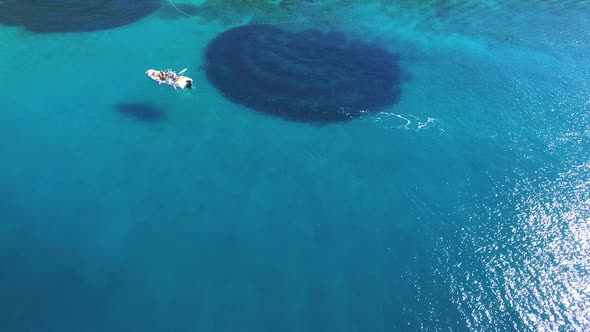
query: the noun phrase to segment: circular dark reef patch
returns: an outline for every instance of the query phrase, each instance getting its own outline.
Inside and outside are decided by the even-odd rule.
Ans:
[[[27,30],[37,33],[72,32],[80,32],[110,29],[129,24],[141,19],[160,7],[161,0],[2,0],[0,4],[0,24],[18,26],[24,26]]]
[[[208,46],[205,54],[207,79],[228,99],[258,111],[273,114],[293,121],[327,123],[350,120],[368,112],[378,111],[383,107],[398,102],[401,91],[402,73],[397,56],[379,47],[356,40],[350,40],[342,33],[331,32],[327,33],[316,30],[292,32],[270,25],[255,25],[233,28],[217,36]]]

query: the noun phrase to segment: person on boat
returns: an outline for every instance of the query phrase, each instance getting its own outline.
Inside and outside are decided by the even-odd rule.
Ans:
[[[169,81],[174,82],[177,80],[178,76],[173,70],[169,69],[167,69],[166,72],[166,77]]]

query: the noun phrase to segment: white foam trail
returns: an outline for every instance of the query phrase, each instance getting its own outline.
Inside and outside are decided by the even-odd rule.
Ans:
[[[444,133],[444,129],[442,128],[438,119],[433,117],[427,117],[426,120],[412,114],[402,114],[386,112],[383,112],[372,114],[368,112],[363,112],[372,122],[380,124],[387,129],[398,129],[418,131],[429,129],[434,129]]]

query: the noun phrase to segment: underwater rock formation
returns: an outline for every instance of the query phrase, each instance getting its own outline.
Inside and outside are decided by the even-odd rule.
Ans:
[[[0,24],[16,26],[22,26],[33,33],[80,32],[110,29],[129,24],[141,19],[160,7],[160,0],[2,0],[0,4]]]
[[[289,120],[306,122],[327,123],[348,120],[397,102],[401,92],[402,75],[397,56],[379,47],[355,40],[348,40],[343,33],[327,33],[316,30],[292,32],[270,25],[256,25],[233,28],[217,36],[208,46],[205,54],[207,79],[229,100],[258,111],[280,116]]]

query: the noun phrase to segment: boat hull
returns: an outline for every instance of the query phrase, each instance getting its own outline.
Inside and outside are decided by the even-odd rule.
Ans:
[[[172,86],[176,89],[184,89],[186,88],[191,89],[194,81],[190,78],[185,76],[180,76],[174,81],[169,81],[161,78],[159,70],[149,69],[145,73],[149,78],[158,83],[167,85]]]

